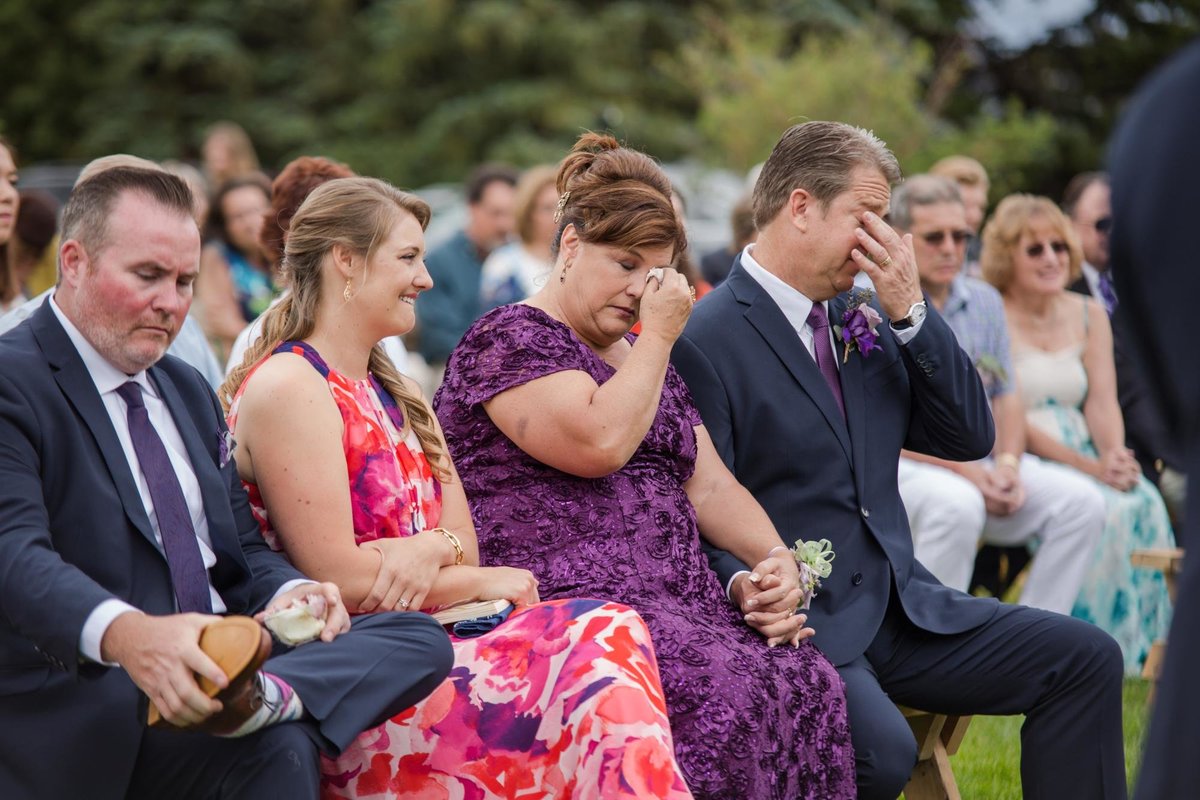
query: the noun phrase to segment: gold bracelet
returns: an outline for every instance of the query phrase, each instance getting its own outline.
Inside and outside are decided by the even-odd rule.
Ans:
[[[447,529],[442,527],[437,527],[431,530],[439,533],[445,537],[453,547],[455,551],[455,565],[460,565],[463,563],[465,556],[463,548],[459,539],[456,535]]]
[[[1019,473],[1020,461],[1019,457],[1011,453],[998,453],[993,459],[997,467],[1008,467]]]

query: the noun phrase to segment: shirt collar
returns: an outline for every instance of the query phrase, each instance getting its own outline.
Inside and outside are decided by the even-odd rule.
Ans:
[[[959,312],[969,304],[970,294],[967,287],[965,277],[960,274],[954,278],[951,284],[944,311],[942,316],[947,316]]]
[[[746,271],[775,302],[796,331],[802,331],[807,324],[808,316],[814,305],[813,301],[769,271],[755,260],[752,253],[755,244],[751,243],[742,251],[741,264]]]
[[[53,312],[79,354],[98,391],[101,396],[114,391],[122,385],[130,381],[137,382],[147,394],[157,397],[158,393],[144,370],[134,375],[128,375],[114,366],[101,354],[95,348],[59,307],[52,294],[48,301]]]

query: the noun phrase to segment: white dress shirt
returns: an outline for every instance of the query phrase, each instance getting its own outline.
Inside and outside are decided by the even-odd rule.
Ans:
[[[162,538],[148,484],[143,473],[130,435],[126,404],[115,390],[130,381],[140,384],[150,422],[161,438],[180,484],[196,535],[206,573],[217,563],[204,510],[203,495],[180,433],[170,412],[145,370],[131,376],[116,368],[100,354],[66,316],[51,296],[51,308],[78,352],[101,398],[129,464],[158,546],[162,551]],[[79,645],[81,654],[94,661],[104,663],[101,657],[101,641],[110,624],[122,613],[139,610],[118,598],[102,601],[91,613],[82,628]],[[219,615],[228,608],[208,578],[212,612]],[[306,581],[290,581],[281,588],[281,592]]]

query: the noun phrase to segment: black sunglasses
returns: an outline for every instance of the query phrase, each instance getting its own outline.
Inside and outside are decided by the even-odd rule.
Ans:
[[[1028,257],[1033,258],[1041,257],[1045,251],[1046,244],[1040,242],[1035,244],[1028,246],[1025,251]],[[1064,241],[1055,241],[1050,243],[1050,247],[1055,254],[1062,255],[1069,252],[1069,247]]]
[[[959,229],[959,230],[950,231],[942,230],[925,233],[920,235],[923,240],[928,244],[935,247],[941,246],[947,236],[951,237],[955,245],[961,245],[967,242],[972,238],[972,234],[966,230]]]
[[[1107,216],[1099,219],[1094,223],[1094,227],[1098,232],[1106,234],[1110,232],[1112,227],[1112,216]]]

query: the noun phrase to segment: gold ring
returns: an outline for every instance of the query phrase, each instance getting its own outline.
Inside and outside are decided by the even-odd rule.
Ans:
[[[689,286],[689,293],[693,304],[696,300],[696,290],[694,286]]]
[[[893,260],[889,254],[883,261],[879,262],[879,266],[882,268],[885,268],[891,264]]]

